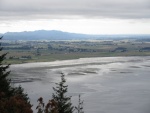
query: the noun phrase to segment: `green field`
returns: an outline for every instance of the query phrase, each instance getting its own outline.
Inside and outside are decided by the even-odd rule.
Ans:
[[[82,58],[91,57],[104,57],[123,56],[149,56],[150,54],[150,43],[148,42],[139,41],[135,40],[90,40],[86,41],[10,41],[6,41],[2,42],[2,46],[4,47],[3,52],[0,54],[7,53],[8,53],[6,59],[4,63],[7,64],[15,64],[33,62],[46,62],[58,60],[65,60]]]

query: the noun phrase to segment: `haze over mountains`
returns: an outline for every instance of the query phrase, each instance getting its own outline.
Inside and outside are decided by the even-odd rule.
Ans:
[[[101,39],[116,39],[121,38],[121,39],[125,38],[126,39],[131,38],[129,39],[134,38],[150,38],[150,35],[93,35],[83,34],[73,33],[65,32],[54,30],[39,30],[35,31],[31,31],[17,32],[9,32],[2,34],[0,34],[0,36],[4,36],[4,40],[89,40],[96,39],[94,40]]]

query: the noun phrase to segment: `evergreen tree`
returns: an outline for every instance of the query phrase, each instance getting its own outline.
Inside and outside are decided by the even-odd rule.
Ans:
[[[83,100],[82,102],[79,94],[79,97],[78,106],[74,108],[77,110],[77,113],[84,113],[83,108]]]
[[[8,53],[4,54],[0,53],[0,113],[33,113],[32,108],[31,110],[32,105],[31,105],[29,100],[28,95],[23,92],[23,88],[21,86],[17,87],[15,87],[15,88],[10,85],[11,81],[8,77],[10,73],[10,71],[6,71],[9,69],[9,65],[4,65],[3,62],[4,61],[7,54]],[[1,46],[1,42],[0,44],[0,52],[1,52],[3,48]],[[1,36],[0,41],[2,38]]]
[[[5,92],[6,97],[7,96],[11,96],[13,94],[13,90],[10,85],[10,80],[8,79],[7,78],[10,73],[11,72],[6,70],[9,68],[9,65],[5,65],[4,67],[3,62],[7,54],[7,53],[4,54],[0,54],[0,92]],[[1,52],[3,48],[1,46],[1,42],[0,44],[0,50]],[[0,41],[2,38],[1,36]]]
[[[27,104],[30,104],[29,98],[27,93],[24,93],[24,89],[20,86],[12,88],[14,89],[14,94],[12,95],[17,95],[21,97]]]
[[[68,90],[68,85],[65,85],[66,79],[63,77],[65,76],[62,72],[61,75],[61,82],[55,84],[57,85],[55,89],[53,86],[53,90],[55,91],[55,95],[53,92],[53,99],[57,101],[58,107],[58,112],[61,113],[73,113],[74,106],[73,108],[71,101],[71,97],[66,96],[66,94]]]

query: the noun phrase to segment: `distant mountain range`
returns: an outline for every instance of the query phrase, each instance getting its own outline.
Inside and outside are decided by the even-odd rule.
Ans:
[[[73,33],[65,32],[54,30],[39,30],[35,31],[31,31],[17,32],[9,32],[2,34],[0,34],[0,36],[4,36],[3,40],[85,40],[92,39],[90,40],[95,39],[116,39],[120,38],[118,39],[126,38],[124,39],[131,38],[150,38],[150,35],[91,35],[83,34]]]
[[[51,31],[43,30],[40,30],[36,31],[32,31],[16,32],[8,32],[4,34],[0,34],[4,36],[4,40],[71,40],[90,39],[98,37],[97,38],[99,37],[95,35],[93,35],[80,34],[74,33],[65,32],[54,30],[49,30]]]

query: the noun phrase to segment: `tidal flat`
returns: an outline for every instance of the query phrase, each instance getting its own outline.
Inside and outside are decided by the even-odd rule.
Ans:
[[[36,113],[35,107],[38,105],[37,100],[41,95],[44,99],[44,101],[46,104],[50,98],[51,100],[53,91],[52,87],[55,87],[55,83],[58,83],[60,80],[61,73],[64,73],[67,81],[66,83],[69,87],[68,88],[68,95],[72,96],[72,101],[73,105],[77,105],[78,99],[78,95],[81,94],[81,99],[84,100],[84,109],[85,113],[149,113],[150,111],[150,57],[148,56],[144,57],[110,57],[82,58],[74,60],[69,60],[48,62],[32,63],[19,64],[11,65],[10,70],[11,68],[11,74],[12,84],[15,86],[21,85],[27,93],[28,93],[32,103],[34,112]]]

